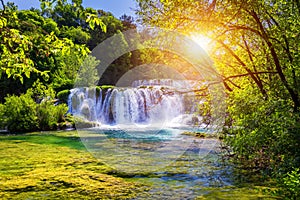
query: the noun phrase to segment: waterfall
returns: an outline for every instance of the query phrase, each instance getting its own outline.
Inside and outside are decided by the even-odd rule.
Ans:
[[[152,79],[150,80],[136,80],[132,82],[132,87],[147,86],[166,86],[176,88],[178,89],[183,88],[198,88],[196,87],[203,84],[199,84],[199,81],[191,80],[182,80],[164,79]]]
[[[184,102],[184,96],[180,93],[173,89],[167,89],[167,87],[157,86],[158,82],[153,81],[153,82],[145,85],[153,85],[151,86],[145,86],[141,87],[142,82],[136,82],[132,84],[137,87],[117,88],[119,87],[101,89],[101,87],[83,88],[76,88],[72,89],[68,100],[69,112],[75,116],[78,116],[86,120],[108,125],[125,124],[153,124],[165,122],[169,122],[183,114],[186,113]],[[163,85],[175,86],[175,83],[171,81],[165,81]]]

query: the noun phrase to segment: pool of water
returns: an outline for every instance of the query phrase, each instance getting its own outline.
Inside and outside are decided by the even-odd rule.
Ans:
[[[186,132],[205,132],[208,136],[213,130],[189,128],[185,127],[178,128],[168,128],[132,126],[108,126],[77,131],[86,148],[97,158],[108,165],[112,168],[112,175],[118,176],[137,183],[141,184],[141,191],[135,199],[232,199],[247,199],[276,199],[275,197],[269,196],[263,192],[265,188],[258,183],[244,181],[242,186],[238,183],[236,177],[243,174],[236,174],[232,166],[225,162],[222,157],[222,143],[219,139],[207,137],[203,138],[196,137],[184,134]]]
[[[87,148],[93,155],[113,168],[118,175],[126,178],[131,181],[135,181],[141,183],[144,187],[145,192],[138,195],[136,199],[143,199],[147,198],[160,199],[193,199],[208,192],[206,188],[218,188],[232,186],[230,175],[231,168],[223,164],[220,155],[221,140],[195,137],[182,134],[186,131],[191,131],[191,129],[166,128],[164,129],[127,127],[127,129],[115,127],[104,128],[97,128],[79,131],[80,138]]]

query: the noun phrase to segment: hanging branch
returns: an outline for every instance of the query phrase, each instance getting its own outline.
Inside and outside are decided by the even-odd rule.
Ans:
[[[247,76],[257,75],[264,74],[278,74],[278,72],[274,71],[263,71],[259,72],[255,72],[240,74],[230,76],[226,77],[219,81],[215,81],[208,84],[204,87],[200,89],[184,90],[175,90],[175,92],[182,94],[190,93],[194,93],[206,91],[208,90],[210,86],[217,84],[223,83],[227,81],[234,85],[235,87],[239,88],[241,87],[237,85],[232,81],[229,79],[239,78]],[[170,92],[171,91],[164,91],[164,95],[168,94],[169,95],[174,93],[174,91]],[[232,89],[225,88],[228,89],[230,91],[232,91]]]
[[[255,72],[257,73],[257,70],[253,57],[254,56],[251,51],[249,46],[246,40],[245,35],[242,35],[242,37],[244,44],[246,48],[246,52],[248,53],[248,56],[252,64],[254,71]],[[259,81],[260,85],[263,85],[262,81],[259,76],[256,76],[257,80]],[[267,93],[262,93],[264,94],[264,98],[267,99],[268,97]]]
[[[264,96],[266,96],[266,92],[261,82],[259,82],[259,81],[255,75],[255,72],[253,72],[247,67],[246,63],[244,63],[238,55],[228,46],[222,41],[218,39],[216,41],[224,47],[237,61],[243,68],[243,69],[247,71],[247,73],[254,81],[263,95]]]
[[[234,78],[238,78],[241,77],[254,75],[265,74],[278,74],[278,72],[275,72],[266,71],[262,72],[256,72],[241,74],[229,76],[223,79],[226,80]]]
[[[227,84],[227,86],[229,85],[225,82],[227,81],[233,85],[234,86],[239,89],[240,89],[242,88],[231,80],[226,80],[226,81],[222,81]],[[233,91],[232,88],[231,91]],[[230,91],[230,90],[229,89],[229,91]]]

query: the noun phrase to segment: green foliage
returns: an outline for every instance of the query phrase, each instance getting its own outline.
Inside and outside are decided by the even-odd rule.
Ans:
[[[28,92],[28,93],[24,94],[19,97],[12,95],[14,96],[9,96],[5,98],[5,107],[4,109],[2,105],[2,114],[1,124],[5,127],[11,132],[26,132],[38,130],[37,104],[35,102],[31,97],[32,93]]]
[[[68,27],[64,26],[62,32],[61,36],[64,37],[71,39],[74,43],[79,44],[87,44],[91,37],[87,32],[83,31],[81,27]]]
[[[68,102],[68,98],[70,93],[70,90],[63,90],[57,93],[57,95],[58,99],[63,102],[67,103]]]
[[[0,129],[5,129],[6,128],[5,125],[5,121],[4,123],[5,118],[4,120],[5,105],[1,104],[0,105],[0,120],[1,118],[0,123]]]
[[[276,195],[277,194],[281,196],[285,198],[283,199],[291,199],[296,200],[300,198],[300,169],[298,168],[296,168],[286,174],[282,177],[279,180],[281,187],[280,189],[276,191]]]
[[[116,31],[117,36],[112,40],[111,40],[109,44],[105,43],[106,44],[105,48],[101,49],[99,49],[99,54],[104,55],[109,58],[114,60],[104,72],[102,68],[98,68],[99,72],[100,75],[101,73],[101,78],[99,81],[99,85],[115,85],[124,74],[132,67],[131,58],[131,52],[123,54],[123,52],[127,52],[128,48],[128,43],[123,33],[119,30]]]
[[[74,85],[74,82],[78,73],[79,68],[83,61],[86,57],[89,50],[85,47],[80,50],[81,49],[70,49],[70,54],[66,55],[60,57],[60,65],[59,65],[57,70],[53,73],[53,80],[51,84],[50,84],[53,89],[57,92],[67,89],[72,89]]]
[[[98,86],[97,85],[96,90],[98,87],[102,89],[103,90],[112,89],[116,86],[110,85],[100,85],[102,86]]]
[[[95,46],[107,38],[119,32],[123,27],[122,22],[110,14],[90,8],[84,8],[80,0],[70,2],[63,0],[57,0],[53,1],[45,0],[41,0],[41,9],[19,10],[12,3],[8,3],[4,10],[0,11],[0,90],[2,91],[0,95],[0,102],[5,103],[0,105],[1,128],[7,128],[11,131],[21,131],[54,129],[58,122],[65,120],[63,116],[67,110],[65,105],[54,106],[54,101],[55,93],[63,91],[57,95],[66,100],[68,94],[62,90],[69,90],[74,87],[74,83],[80,66],[82,66],[78,80],[81,85],[88,86],[97,84],[98,79],[96,66],[101,62],[93,58],[86,58],[90,50],[86,47]],[[25,103],[29,107],[28,118],[19,114],[10,115],[7,113],[26,108]],[[126,55],[123,64],[128,65],[129,56]],[[9,108],[13,101],[15,101],[15,105]],[[127,17],[129,25],[131,19]],[[24,99],[23,103],[18,99]],[[95,40],[91,39],[92,36],[96,38]],[[4,99],[7,95],[11,95],[5,99]],[[99,37],[95,37],[98,33]],[[21,118],[24,122],[20,122]]]
[[[68,109],[67,105],[65,104],[54,105],[53,102],[45,100],[46,101],[42,101],[37,107],[37,113],[39,128],[41,130],[56,130],[58,127],[58,123],[63,122],[64,120],[64,116],[66,113]]]
[[[98,16],[96,11],[94,9],[90,8],[84,8],[82,5],[82,1],[72,1],[72,4],[64,0],[52,0],[54,1],[46,0],[40,0],[42,12],[46,15],[49,16],[61,26],[70,26],[79,27],[77,26],[87,27],[93,30],[94,30],[95,27],[100,27],[103,32],[106,32],[106,26],[103,22]]]
[[[106,26],[106,30],[105,32],[100,28],[102,27],[95,27],[95,29],[91,30],[89,30],[89,32],[91,36],[89,42],[87,43],[89,48],[91,50],[95,48],[95,47],[106,39],[113,36],[113,35],[118,33],[118,31],[123,30],[123,26],[121,21],[116,18],[111,14],[103,11],[102,10],[98,10],[98,14],[105,25]]]
[[[28,91],[30,91],[32,93],[32,97],[34,97],[35,101],[38,102],[42,101],[44,99],[53,99],[55,96],[55,92],[51,87],[47,87],[47,86],[40,82],[39,78],[32,86]]]
[[[39,129],[42,130],[52,130],[57,129],[59,123],[65,121],[64,116],[67,112],[68,108],[66,104],[64,104],[54,105],[55,101],[54,102],[55,93],[53,89],[46,86],[37,81],[37,82],[33,84],[33,88],[28,91],[33,91],[34,96],[37,102],[41,102],[37,104],[37,114]]]
[[[71,57],[73,63],[80,63],[85,56],[90,52],[84,45],[76,44],[69,39],[60,37],[60,31],[57,24],[53,19],[43,17],[40,12],[35,10],[15,11],[11,11],[7,10],[0,18],[3,26],[7,27],[1,32],[0,42],[1,40],[0,51],[0,64],[1,74],[6,74],[3,78],[8,79],[13,78],[19,80],[26,86],[23,93],[39,78],[42,82],[47,83],[51,82],[56,79],[56,75],[62,75],[70,80],[65,81],[72,85],[72,78],[74,81],[74,76],[68,75],[72,72],[66,72],[73,68],[75,74],[79,67],[78,64],[71,64],[67,58]],[[85,41],[88,39],[87,33],[83,33],[83,37]],[[59,83],[58,87],[62,87],[63,83]],[[68,33],[65,37],[68,36],[73,39]],[[78,43],[83,41],[74,41]]]
[[[125,14],[121,16],[120,19],[122,21],[123,27],[125,31],[127,30],[136,29],[137,26],[134,24],[134,18]]]
[[[212,119],[211,112],[211,96],[209,95],[207,95],[205,99],[201,99],[202,103],[198,105],[197,111],[197,115],[198,114],[203,117],[202,122],[203,123],[208,125],[210,124]],[[198,102],[200,101],[198,98]]]
[[[48,33],[52,33],[52,32],[56,35],[57,35],[61,32],[60,31],[56,22],[55,22],[51,19],[47,18],[42,26],[43,29]]]
[[[289,193],[289,195],[286,195],[285,198],[299,199],[300,197],[300,172],[299,168],[298,168],[286,174],[288,175],[284,178],[283,177],[285,187],[286,189]]]
[[[52,87],[55,92],[73,88],[74,82],[78,71],[83,61],[87,56],[90,51],[87,47],[91,49],[107,38],[123,30],[123,24],[111,14],[90,8],[84,8],[81,1],[72,1],[72,3],[62,0],[51,1],[47,0],[41,0],[41,9],[19,10],[12,4],[7,5],[5,11],[0,12],[0,90],[4,92],[0,95],[0,101],[3,102],[6,94],[12,94],[19,95],[26,92],[38,79],[45,85]],[[125,55],[122,61],[115,64],[118,71],[126,65],[126,69],[128,68],[130,55]],[[130,17],[126,17],[128,27],[132,22]]]
[[[97,85],[97,81],[99,80],[98,74],[97,67],[100,62],[99,60],[96,60],[96,58],[92,56],[88,56],[83,62],[77,77],[76,82],[76,87],[88,87]]]
[[[8,78],[12,77],[14,79],[20,80],[22,83],[24,80],[23,76],[29,78],[32,72],[39,73],[39,71],[34,67],[34,63],[28,56],[29,51],[33,47],[29,37],[25,35],[22,35],[20,31],[16,29],[9,27],[14,26],[18,26],[19,22],[16,12],[10,10],[6,10],[0,14],[0,24],[1,28],[0,37],[0,79],[3,72],[6,74]]]
[[[96,122],[92,122],[88,121],[85,119],[81,117],[74,117],[75,128],[78,129],[90,128],[95,127],[98,125]]]
[[[0,127],[7,128],[8,131],[13,132],[28,132],[38,130],[53,130],[58,128],[59,123],[64,122],[65,118],[64,117],[68,109],[67,105],[65,104],[54,105],[55,101],[54,100],[55,93],[52,89],[45,86],[38,81],[34,85],[34,87],[30,89],[24,94],[20,95],[19,97],[14,95],[5,98],[5,103],[0,105],[0,114],[1,118]]]
[[[230,131],[231,136],[227,137],[227,142],[233,149],[237,153],[236,157],[247,169],[264,169],[270,172],[275,169],[288,170],[293,166],[298,166],[300,155],[300,151],[295,147],[299,145],[299,140],[300,136],[297,130],[299,130],[298,119],[297,115],[294,115],[290,106],[291,102],[275,99],[261,102],[260,97],[250,93],[251,90],[246,90],[242,93],[240,90],[238,94],[233,92],[234,100],[230,101],[229,111],[233,125]],[[246,97],[251,97],[248,101],[244,101]]]

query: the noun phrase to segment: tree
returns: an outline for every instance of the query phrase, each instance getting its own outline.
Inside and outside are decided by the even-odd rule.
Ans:
[[[114,17],[111,13],[103,11],[104,10],[98,10],[97,12],[99,17],[106,27],[106,32],[101,31],[101,27],[95,27],[95,29],[94,30],[90,30],[89,32],[91,36],[90,40],[88,42],[88,46],[90,50],[93,50],[95,47],[106,39],[113,36],[113,35],[118,33],[118,32],[123,30],[123,26],[121,21]]]
[[[0,10],[0,59],[0,79],[2,75],[7,75],[8,78],[12,77],[13,79],[17,79],[23,82],[23,76],[29,77],[31,73],[39,73],[44,76],[46,76],[46,73],[43,73],[36,69],[33,62],[29,57],[29,49],[31,49],[32,45],[28,36],[22,35],[20,31],[15,27],[19,25],[19,20],[17,14],[15,10],[5,6],[4,5],[3,1],[1,1],[3,6],[3,10]]]
[[[100,62],[99,60],[96,60],[96,58],[92,56],[88,56],[83,62],[78,75],[75,82],[75,86],[78,87],[85,87],[96,86],[99,79],[97,69],[97,67]]]
[[[71,12],[66,13],[71,17],[76,16],[74,19],[77,23],[77,27],[83,25],[88,26],[91,30],[97,25],[105,32],[105,26],[95,12],[91,9],[84,9],[79,1],[74,0],[72,5],[63,0],[51,1],[41,0],[42,13],[39,10],[33,9],[26,11],[18,11],[16,7],[12,4],[5,5],[3,0],[1,2],[3,8],[0,12],[0,82],[2,75],[5,80],[12,78],[18,80],[22,83],[29,80],[30,83],[25,83],[25,91],[38,77],[42,77],[47,81],[53,80],[49,73],[53,74],[63,65],[61,56],[70,55],[71,49],[76,49],[82,54],[81,57],[87,56],[88,51],[85,47],[75,44],[70,40],[64,37],[68,37],[81,44],[90,38],[86,33],[81,32],[80,28],[74,29],[67,29],[66,34],[61,37],[59,28],[61,26],[59,18],[54,18],[59,15],[59,11],[66,9]],[[81,36],[74,37],[74,33],[82,33]],[[52,16],[57,22],[49,17]],[[75,19],[81,19],[78,21]]]
[[[135,23],[134,22],[134,18],[131,16],[129,16],[125,14],[121,16],[120,19],[123,25],[125,31],[127,30],[136,29],[137,27]]]
[[[89,28],[93,30],[96,26],[100,26],[102,31],[106,33],[106,26],[98,16],[96,11],[94,9],[90,8],[84,8],[82,5],[82,0],[72,0],[72,3],[68,3],[67,0],[40,0],[41,4],[41,8],[44,16],[52,18],[55,21],[60,25],[58,26],[71,26],[76,27],[80,26],[84,28]]]
[[[210,37],[216,44],[214,52],[211,52],[212,57],[217,60],[216,64],[219,69],[220,73],[223,77],[223,81],[227,88],[235,87],[242,83],[232,80],[242,77],[249,79],[259,89],[262,94],[263,98],[267,98],[269,92],[278,88],[272,88],[272,82],[268,79],[274,79],[277,75],[283,90],[283,94],[288,94],[296,112],[300,107],[297,83],[297,75],[299,73],[295,66],[299,63],[297,50],[299,47],[296,41],[300,36],[295,32],[299,26],[299,8],[296,1],[264,1],[260,0],[252,1],[237,1],[233,0],[221,1],[195,1],[191,0],[181,1],[169,1],[165,0],[157,1],[146,1],[142,0],[138,1],[140,8],[139,12],[140,20],[145,23],[161,27],[174,29],[181,32],[188,34],[192,32],[198,32]]]
[[[52,18],[45,18],[39,10],[35,9],[19,11],[11,5],[4,8],[7,8],[0,13],[0,23],[1,27],[0,38],[0,76],[0,85],[1,91],[0,98],[2,102],[7,94],[18,94],[25,93],[27,89],[31,87],[34,82],[39,78],[45,84],[52,84],[55,90],[66,89],[72,88],[79,65],[87,55],[89,51],[83,43],[86,43],[89,38],[89,34],[83,31],[80,27],[76,28],[60,27]]]
[[[212,1],[204,0],[137,0],[139,7],[138,12],[140,21],[146,25],[156,26],[177,31],[184,34],[189,35],[196,33],[204,35],[212,40],[214,44],[213,48],[209,53],[214,62],[214,64],[227,92],[228,130],[231,134],[227,141],[236,153],[236,160],[242,160],[247,168],[257,169],[265,169],[269,172],[278,169],[290,171],[292,167],[300,167],[300,153],[297,147],[300,140],[299,129],[300,89],[299,85],[300,73],[299,38],[300,20],[300,5],[298,1],[270,0],[245,0],[241,1],[233,0]]]

